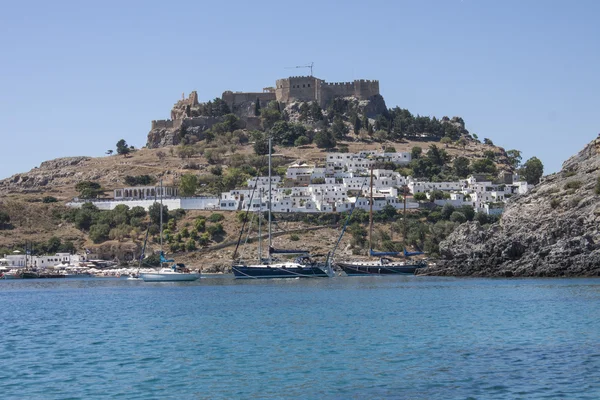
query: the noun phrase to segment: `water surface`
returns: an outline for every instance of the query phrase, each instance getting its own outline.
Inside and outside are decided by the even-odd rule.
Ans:
[[[364,399],[368,398],[431,399],[600,399],[600,279],[466,279],[423,277],[343,277],[331,279],[237,281],[230,278],[210,278],[191,283],[147,283],[122,279],[42,280],[0,281],[0,396],[4,399],[42,398],[57,399],[124,398],[128,399],[169,398],[177,399],[254,398]]]

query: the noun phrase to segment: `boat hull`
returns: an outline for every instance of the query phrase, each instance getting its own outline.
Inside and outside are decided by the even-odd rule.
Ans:
[[[200,278],[200,274],[194,273],[141,273],[140,278],[145,282],[178,282],[195,281]]]
[[[236,279],[268,279],[291,278],[303,278],[330,277],[322,268],[313,266],[299,267],[282,267],[260,266],[240,266],[232,266],[232,270]]]
[[[344,271],[349,276],[381,275],[414,275],[415,271],[423,266],[419,264],[410,265],[364,265],[348,263],[336,263],[335,265]]]

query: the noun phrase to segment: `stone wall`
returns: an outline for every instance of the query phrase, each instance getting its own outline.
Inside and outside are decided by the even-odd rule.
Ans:
[[[151,124],[151,129],[177,129],[181,127],[181,120],[173,120],[170,119],[166,120],[153,120]]]
[[[234,106],[245,103],[250,102],[254,103],[258,98],[260,101],[263,108],[268,102],[276,100],[276,95],[272,92],[239,92],[225,91],[222,95],[222,100],[226,102],[233,112]]]
[[[302,76],[304,77],[292,77],[276,80],[276,93],[277,101],[284,103],[288,103],[296,101],[317,101],[324,108],[334,97],[355,97],[361,100],[364,100],[379,94],[379,82],[375,80],[356,80],[352,82],[339,82],[329,83],[314,77]]]

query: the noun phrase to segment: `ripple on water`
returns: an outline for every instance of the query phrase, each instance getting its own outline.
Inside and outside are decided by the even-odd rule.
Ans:
[[[550,279],[497,280],[411,277],[242,282],[229,279],[207,279],[188,285],[146,285],[126,280],[96,280],[40,282],[0,282],[2,370],[0,376],[1,398],[87,398],[224,398],[412,398],[417,399],[600,398],[600,381],[593,379],[600,367],[600,320],[590,317],[598,314],[600,281],[591,279],[554,280]]]

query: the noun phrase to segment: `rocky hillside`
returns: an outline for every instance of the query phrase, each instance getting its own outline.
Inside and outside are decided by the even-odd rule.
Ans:
[[[560,172],[548,176],[532,191],[526,195],[515,198],[508,204],[500,221],[488,227],[483,227],[477,222],[464,223],[439,245],[442,259],[439,265],[424,272],[438,275],[479,276],[600,276],[600,137],[586,146],[582,151],[565,162]]]

